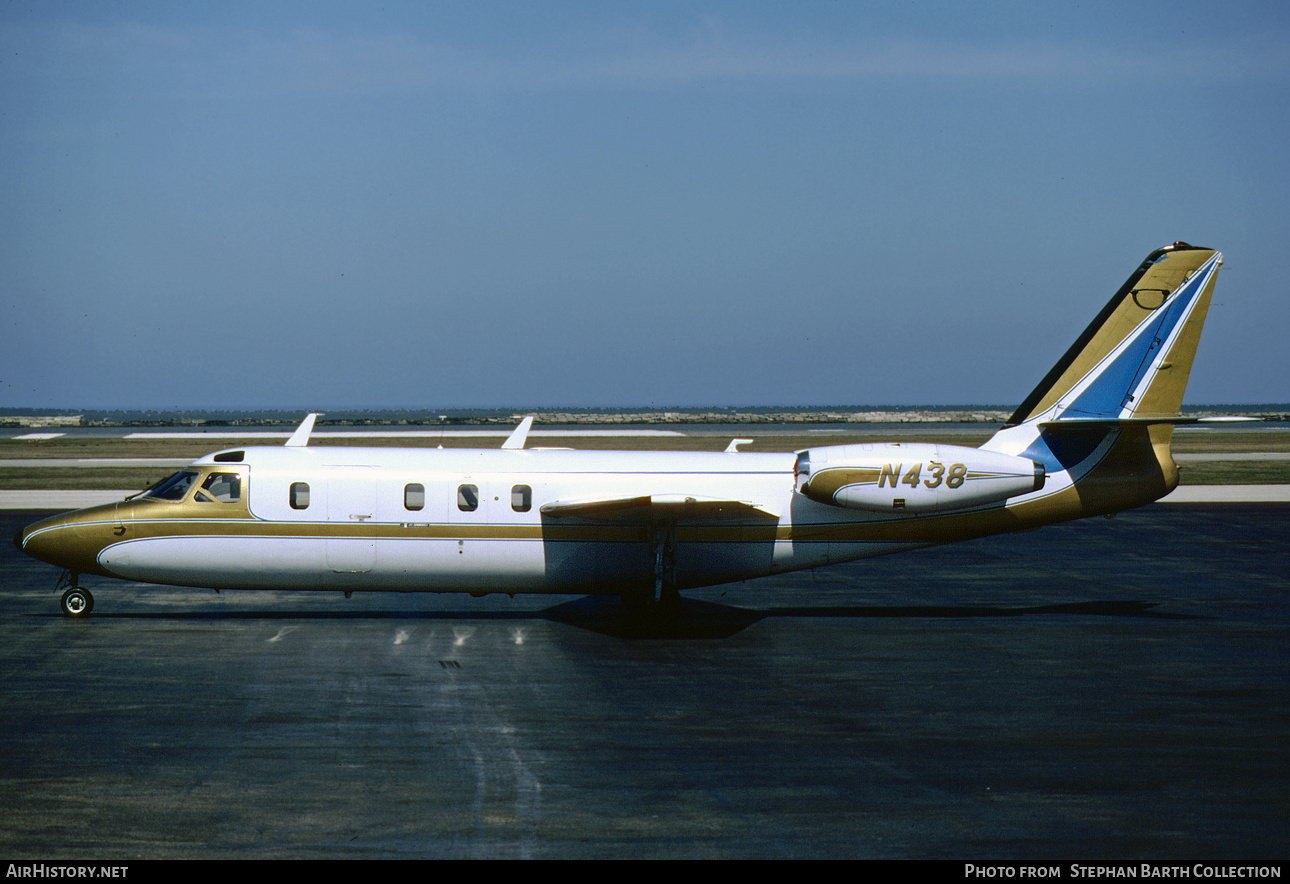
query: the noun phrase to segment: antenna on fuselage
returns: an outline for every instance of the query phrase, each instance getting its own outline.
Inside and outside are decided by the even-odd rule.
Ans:
[[[286,442],[286,447],[306,447],[316,419],[320,413],[309,413]]]

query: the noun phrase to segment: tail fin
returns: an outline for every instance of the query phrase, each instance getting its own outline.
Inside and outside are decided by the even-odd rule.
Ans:
[[[1151,253],[1080,337],[1009,419],[1009,426],[1036,421],[1087,420],[1164,420],[1177,417],[1222,257],[1220,253],[1179,242]]]
[[[1179,415],[1180,407],[1222,257],[1219,252],[1179,242],[1151,253],[996,435],[983,446],[986,450],[1025,456],[1043,464],[1050,478],[1044,491],[1022,503],[1039,517],[1065,518],[1124,509],[1155,500],[1178,485],[1178,470],[1169,449],[1174,424],[1188,422]]]

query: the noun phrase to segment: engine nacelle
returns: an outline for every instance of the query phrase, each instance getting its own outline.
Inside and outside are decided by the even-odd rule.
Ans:
[[[935,513],[969,508],[1036,491],[1044,487],[1046,476],[1044,465],[1025,458],[960,446],[919,443],[875,443],[816,448],[798,453],[797,476],[801,493],[816,501],[841,507],[877,512]]]

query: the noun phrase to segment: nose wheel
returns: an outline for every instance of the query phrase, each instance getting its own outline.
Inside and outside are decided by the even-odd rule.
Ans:
[[[82,618],[89,615],[93,607],[93,598],[90,592],[78,585],[79,574],[76,570],[66,569],[61,574],[55,588],[55,592],[66,587],[61,597],[60,605],[63,615],[71,618]]]
[[[63,593],[60,604],[64,615],[71,618],[83,618],[91,613],[93,606],[93,597],[89,591],[79,587],[73,586]]]

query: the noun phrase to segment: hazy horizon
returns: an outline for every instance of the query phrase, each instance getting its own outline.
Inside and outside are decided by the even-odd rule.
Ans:
[[[1290,401],[1289,303],[1290,5],[1187,0],[1053,4],[679,2],[269,3],[68,2],[0,5],[0,161],[5,169],[0,211],[0,404],[46,407],[105,402],[116,408],[397,407],[480,407],[550,401],[589,407],[703,407],[702,402],[1021,402],[1149,252],[1180,239],[1226,255],[1185,401]]]
[[[297,419],[311,412],[320,413],[321,420],[379,418],[384,416],[432,420],[437,415],[497,415],[578,413],[595,414],[630,414],[663,413],[698,414],[726,412],[750,414],[767,413],[870,413],[893,412],[1012,412],[1017,405],[969,403],[965,404],[823,405],[666,406],[630,406],[584,407],[563,405],[495,406],[443,406],[436,408],[282,408],[199,408],[177,409],[147,408],[26,408],[15,406],[0,406],[0,419],[22,416],[46,417],[79,415],[97,419],[101,416],[179,416],[183,415],[237,418],[262,418],[269,416]],[[1183,405],[1182,413],[1220,409],[1256,411],[1290,411],[1290,402],[1277,403],[1204,403]]]

